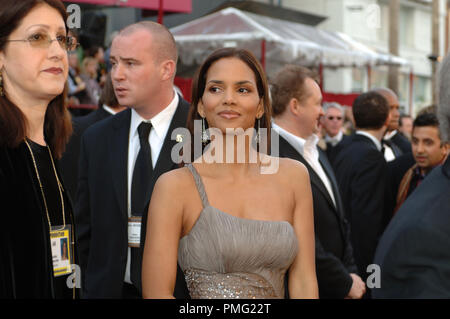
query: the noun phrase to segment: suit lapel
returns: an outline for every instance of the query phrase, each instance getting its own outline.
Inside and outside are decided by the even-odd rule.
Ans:
[[[114,187],[120,210],[126,219],[128,215],[127,204],[128,187],[127,189],[128,155],[129,132],[131,117],[131,109],[127,109],[113,118],[113,132],[111,137],[109,140],[109,148],[110,152],[109,157],[112,163],[112,168],[111,172],[115,175],[114,182]]]
[[[320,178],[315,171],[300,153],[282,137],[279,135],[280,151],[280,157],[286,157],[300,161],[303,164],[307,167],[310,177],[311,183],[315,185],[323,194],[327,199],[331,206],[335,207],[333,202],[325,186]]]
[[[171,152],[173,147],[177,142],[171,139],[171,135],[173,131],[177,128],[182,127],[186,127],[186,121],[187,117],[188,105],[180,96],[179,98],[179,102],[164,140],[164,142],[157,160],[154,170],[151,182],[151,193],[152,193],[154,185],[159,176],[168,171],[172,169],[176,164],[172,160],[171,156]]]
[[[96,112],[95,116],[95,120],[96,122],[104,119],[114,115],[108,112],[102,107],[100,107]]]
[[[326,174],[328,177],[331,184],[335,199],[336,203],[337,210],[341,217],[344,217],[344,214],[342,202],[339,190],[336,179],[335,178],[334,172],[326,156],[323,152],[319,150],[319,161]]]

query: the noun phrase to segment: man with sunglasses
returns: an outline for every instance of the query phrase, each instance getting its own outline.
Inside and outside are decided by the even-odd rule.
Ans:
[[[330,103],[324,103],[323,108],[326,115],[321,118],[321,122],[325,132],[324,140],[326,147],[325,151],[331,163],[335,154],[336,146],[341,142],[349,138],[344,134],[342,129],[344,121],[344,111],[343,107],[339,104],[335,102]]]

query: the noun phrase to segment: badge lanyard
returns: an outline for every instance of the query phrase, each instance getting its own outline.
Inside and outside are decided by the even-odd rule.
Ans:
[[[67,232],[69,233],[68,237],[69,239],[69,248],[72,244],[72,238],[70,234],[70,227],[69,226],[69,230],[66,230],[65,210],[64,201],[62,193],[63,188],[57,174],[52,154],[47,144],[46,146],[49,153],[55,177],[57,182],[61,203],[62,210],[63,224],[62,228],[56,228],[52,230],[51,222],[49,216],[48,208],[46,200],[45,194],[35,159],[34,154],[27,140],[25,138],[25,142],[28,148],[31,155],[35,171],[39,184],[45,208],[50,233],[51,241],[53,238],[58,236],[57,232],[63,231],[64,233]],[[54,275],[56,275],[55,270],[56,270],[62,275],[72,272],[70,262],[70,256],[69,258],[69,265],[64,266],[59,269],[55,269],[55,263],[54,266]],[[73,299],[75,299],[75,285],[72,290],[73,290]],[[53,246],[52,248],[52,255],[53,253]],[[54,244],[52,241],[52,246]],[[70,255],[70,250],[69,252],[69,257]]]
[[[34,154],[29,144],[25,138],[25,142],[30,152],[34,166],[36,174],[39,184],[44,204],[47,218],[49,226],[49,229],[52,230],[52,228],[49,216],[48,208],[44,191],[40,177],[35,159]],[[60,229],[54,229],[57,230],[62,230],[66,227],[64,202],[62,193],[61,188],[62,190],[62,186],[57,175],[53,159],[52,154],[48,146],[49,145],[46,145],[50,156],[53,169],[57,182],[61,201],[62,209],[63,223],[63,227]]]

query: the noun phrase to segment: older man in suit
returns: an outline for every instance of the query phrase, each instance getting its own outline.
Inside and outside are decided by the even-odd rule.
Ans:
[[[399,157],[403,154],[411,153],[411,144],[407,138],[405,137],[398,131],[399,127],[400,116],[399,109],[399,103],[397,95],[391,89],[385,88],[377,88],[373,90],[383,96],[386,100],[388,104],[390,111],[390,120],[385,134],[382,141],[384,145],[384,155],[387,162],[389,162]]]
[[[350,223],[351,235],[351,241],[354,248],[355,260],[360,272],[364,274],[363,278],[367,279],[367,268],[372,262],[377,244],[388,219],[387,213],[391,210],[388,182],[388,168],[382,152],[381,140],[389,122],[389,108],[385,100],[380,94],[373,92],[368,92],[357,97],[353,104],[353,113],[357,130],[351,137],[336,157],[333,165],[341,192],[346,213]]]
[[[321,119],[321,122],[323,126],[325,133],[324,139],[325,145],[324,149],[327,155],[329,161],[332,162],[339,148],[339,144],[349,138],[343,131],[343,127],[345,116],[345,111],[343,107],[339,104],[335,102],[325,103],[323,106],[325,114]]]
[[[139,298],[141,294],[141,274],[142,252],[148,205],[155,182],[161,174],[177,167],[171,157],[171,149],[176,142],[171,139],[171,132],[176,128],[185,126],[188,112],[188,103],[177,95],[173,87],[177,57],[176,45],[172,35],[165,26],[149,21],[132,24],[124,29],[113,39],[110,56],[112,66],[111,75],[115,93],[119,103],[130,108],[89,128],[83,136],[81,144],[80,176],[75,217],[77,222],[79,248],[83,282],[83,297],[88,298]],[[178,297],[188,297],[184,276],[179,269],[174,295]]]
[[[300,161],[307,167],[311,180],[313,198],[316,241],[316,270],[319,287],[320,298],[334,298],[338,299],[349,298],[360,299],[365,291],[365,285],[358,274],[353,256],[348,225],[345,219],[343,206],[333,171],[324,152],[317,148],[319,124],[323,111],[321,106],[322,96],[319,86],[313,79],[312,73],[303,67],[290,65],[280,70],[273,80],[271,92],[273,103],[274,120],[272,124],[273,130],[279,134],[279,156],[291,158]]]
[[[426,178],[407,199],[392,220],[382,237],[377,249],[374,262],[380,266],[381,278],[379,287],[373,290],[373,297],[378,298],[450,298],[450,160],[450,156],[443,164],[433,169]],[[443,142],[450,142],[450,59],[448,55],[442,62],[439,78],[439,112],[440,128]]]

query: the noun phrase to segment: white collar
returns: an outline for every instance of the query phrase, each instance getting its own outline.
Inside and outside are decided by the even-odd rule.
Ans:
[[[380,141],[374,137],[374,136],[367,132],[359,130],[357,130],[356,133],[357,134],[365,136],[372,140],[376,146],[379,151],[383,150],[382,149],[382,146]]]
[[[394,130],[390,132],[386,132],[386,133],[383,138],[385,140],[389,140],[393,138],[393,137],[397,132],[397,130]]]
[[[327,142],[331,142],[331,143],[335,142],[336,144],[340,142],[342,140],[343,136],[343,132],[341,130],[333,137],[331,137],[327,134],[326,133],[325,140]]]
[[[163,139],[166,135],[172,118],[177,108],[179,100],[178,94],[174,91],[174,97],[170,103],[159,113],[149,120],[142,118],[133,108],[131,115],[130,132],[130,136],[138,135],[137,129],[141,122],[150,122],[155,132],[159,139]]]
[[[104,110],[113,115],[117,114],[117,110],[116,112],[113,108],[110,107],[105,104],[103,104],[102,107]]]
[[[278,125],[273,121],[272,122],[272,128],[281,136],[286,139],[288,143],[292,146],[302,155],[304,155],[304,148],[306,143],[310,144],[311,145],[316,146],[319,140],[319,138],[317,135],[313,134],[306,139],[304,139],[289,132]]]

